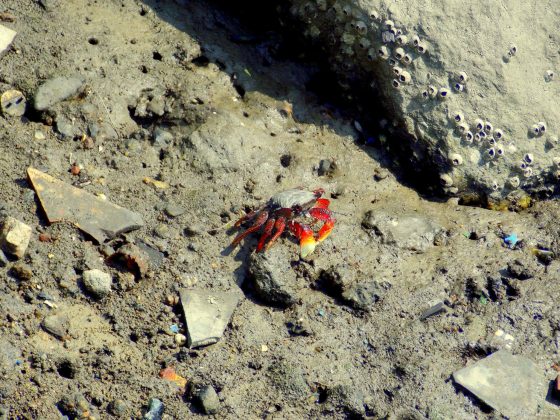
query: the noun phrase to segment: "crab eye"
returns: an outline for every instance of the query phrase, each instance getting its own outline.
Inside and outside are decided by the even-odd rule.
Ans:
[[[468,77],[466,73],[462,71],[458,73],[457,78],[458,81],[463,84],[468,80]]]
[[[500,129],[495,129],[493,135],[494,139],[499,140],[503,138],[503,131]]]
[[[457,83],[453,84],[455,85],[453,86],[456,91],[460,92],[464,91],[464,85],[462,84],[457,82]]]
[[[472,132],[471,131],[467,131],[464,136],[465,140],[469,143],[472,143],[474,138],[474,136]]]
[[[483,139],[487,137],[487,136],[486,132],[482,131],[480,131],[479,134],[481,139]]]
[[[423,54],[425,54],[427,50],[427,46],[423,43],[421,42],[416,46],[418,53]]]
[[[512,44],[509,49],[508,53],[510,57],[513,57],[517,52],[517,46],[514,44]]]
[[[487,154],[490,158],[494,158],[496,154],[496,152],[494,148],[490,148],[487,150]]]
[[[500,145],[496,146],[496,152],[498,156],[503,156],[505,152],[504,148]]]
[[[478,143],[482,140],[481,139],[480,133],[476,133],[475,135],[474,133],[474,140],[477,144]]]
[[[532,164],[534,162],[534,158],[532,154],[531,153],[527,153],[524,157],[524,161],[528,164]]]
[[[400,88],[400,83],[397,79],[393,79],[392,84],[393,87],[396,88]]]
[[[400,61],[404,56],[405,54],[404,49],[399,47],[399,48],[396,49],[394,55],[396,59]]]
[[[535,137],[540,135],[540,128],[538,124],[533,124],[530,129],[530,133]]]
[[[491,133],[493,130],[493,125],[489,122],[485,122],[484,127],[484,131],[487,133]]]
[[[492,146],[496,144],[496,140],[493,138],[491,136],[488,140],[488,144]]]
[[[538,126],[539,134],[539,135],[543,135],[546,131],[546,124],[544,122],[540,122],[536,125]]]
[[[394,66],[392,70],[393,70],[393,73],[397,76],[398,76],[402,73],[402,69],[400,67],[396,66]]]
[[[416,35],[414,35],[411,40],[413,45],[413,46],[417,47],[420,42],[420,38]]]
[[[523,161],[519,164],[519,168],[523,170],[525,170],[528,166],[526,162]]]

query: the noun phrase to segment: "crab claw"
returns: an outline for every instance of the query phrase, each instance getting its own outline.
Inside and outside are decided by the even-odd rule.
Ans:
[[[297,222],[291,222],[289,226],[293,234],[299,239],[300,243],[300,255],[304,258],[313,252],[315,249],[317,242],[314,237],[314,234],[310,227]]]
[[[302,258],[306,257],[314,251],[316,246],[317,242],[314,237],[313,233],[309,227],[307,231],[303,232],[300,238],[300,254]]]

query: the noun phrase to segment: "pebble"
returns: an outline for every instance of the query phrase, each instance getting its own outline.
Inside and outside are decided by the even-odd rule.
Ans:
[[[57,338],[61,340],[68,335],[69,326],[70,322],[69,318],[63,315],[52,314],[46,317],[42,320],[41,326],[45,331],[51,334]]]
[[[30,266],[26,264],[19,262],[15,264],[14,265],[10,270],[10,274],[16,278],[22,281],[27,281],[31,279],[32,277],[32,270]]]
[[[12,217],[7,217],[4,221],[0,234],[0,242],[4,251],[19,259],[23,257],[27,249],[31,236],[32,231],[31,227],[20,221]]]
[[[80,76],[76,75],[66,77],[64,76],[53,78],[47,81],[39,87],[34,96],[34,108],[39,111],[49,110],[55,105],[60,102],[76,95],[84,88],[85,80]]]
[[[160,400],[156,398],[151,398],[149,404],[148,411],[143,415],[144,420],[161,420],[163,415],[164,409],[164,404]]]
[[[217,413],[220,407],[220,403],[219,398],[215,390],[211,385],[207,385],[200,390],[197,395],[197,400],[203,410],[205,414],[213,414]]]
[[[432,316],[446,311],[445,305],[444,302],[438,302],[423,312],[420,317],[420,320],[424,320]]]
[[[184,208],[178,205],[169,203],[165,208],[165,213],[170,217],[177,217],[185,213],[186,211]]]
[[[83,283],[86,289],[91,293],[97,297],[103,297],[107,295],[111,292],[111,286],[112,280],[111,275],[102,271],[97,269],[90,270],[84,271],[83,276]]]

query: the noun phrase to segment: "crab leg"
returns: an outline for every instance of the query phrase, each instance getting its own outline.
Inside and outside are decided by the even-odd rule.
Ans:
[[[313,232],[310,227],[297,222],[289,222],[289,227],[293,234],[299,239],[300,243],[300,255],[304,258],[313,252],[316,246],[316,241],[314,237]]]
[[[243,216],[238,220],[235,222],[234,227],[238,227],[243,223],[246,221],[254,219],[257,215],[259,215],[264,206],[262,206],[250,212]]]
[[[275,225],[275,232],[274,234],[266,246],[265,250],[268,250],[280,236],[283,232],[285,230],[286,224],[286,219],[283,215],[276,220]]]
[[[260,212],[252,226],[248,228],[243,232],[238,235],[233,241],[231,245],[234,247],[238,245],[244,238],[253,232],[257,231],[266,221],[268,218],[268,212],[264,211]]]
[[[276,220],[272,218],[269,218],[266,223],[262,234],[259,240],[256,250],[256,252],[260,252],[263,248],[265,244],[266,241],[271,234],[275,224]]]

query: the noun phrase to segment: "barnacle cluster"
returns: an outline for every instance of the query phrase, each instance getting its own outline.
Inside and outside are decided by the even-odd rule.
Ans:
[[[365,10],[360,2],[349,0],[291,0],[291,14],[305,24],[307,35],[316,40],[326,40],[326,47],[333,61],[333,68],[340,77],[339,83],[343,86],[349,86],[348,80],[358,76],[377,80],[381,83],[366,83],[378,86],[387,97],[404,95],[412,101],[420,100],[414,107],[420,110],[413,118],[422,121],[434,121],[428,118],[422,119],[422,112],[429,113],[438,109],[449,117],[449,135],[443,143],[429,138],[422,138],[431,152],[444,150],[448,165],[440,166],[440,183],[445,192],[454,193],[463,187],[469,188],[473,185],[484,188],[491,193],[506,194],[510,191],[531,186],[547,173],[556,179],[560,178],[560,158],[551,158],[551,162],[537,162],[530,152],[534,146],[527,142],[540,140],[543,136],[548,135],[546,122],[541,121],[529,124],[527,138],[521,138],[505,120],[496,127],[485,115],[471,115],[475,112],[469,105],[461,109],[461,102],[474,92],[481,90],[476,75],[469,74],[469,69],[462,68],[451,71],[438,65],[443,62],[437,55],[437,48],[430,45],[430,40],[420,25],[415,25],[413,30],[398,22],[398,17],[387,10]],[[504,49],[503,61],[507,63],[512,62],[519,52],[516,44],[511,44]],[[551,136],[543,145],[543,149],[552,150],[558,142],[557,138]],[[552,70],[547,70],[543,76],[548,83],[555,78]],[[417,70],[429,67],[430,71],[425,71],[421,74]]]

